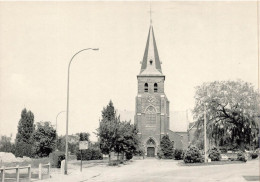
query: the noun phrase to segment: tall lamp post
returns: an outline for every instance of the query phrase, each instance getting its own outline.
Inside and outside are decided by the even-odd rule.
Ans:
[[[206,128],[207,122],[206,109],[206,105],[204,102],[204,162],[207,163],[207,153],[206,155],[207,151],[207,137],[206,134],[207,136]]]
[[[67,111],[61,111],[57,114],[56,119],[56,132],[57,136],[56,143],[56,150],[58,150],[58,129],[57,131],[58,127],[57,122],[58,116],[62,113]]]
[[[66,140],[65,157],[65,174],[69,174],[67,172],[68,167],[67,169],[68,163],[68,128],[69,112],[69,85],[70,71],[70,67],[71,63],[76,55],[84,51],[88,50],[92,50],[96,51],[100,49],[97,48],[85,48],[87,49],[83,49],[74,54],[71,59],[68,66],[68,70],[67,85],[67,104],[66,121]]]

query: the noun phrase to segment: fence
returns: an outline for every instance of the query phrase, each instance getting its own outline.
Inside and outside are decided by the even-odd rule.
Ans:
[[[41,164],[40,162],[39,167],[39,178],[40,180],[43,179],[43,175],[44,175],[48,178],[50,178],[50,165],[51,167],[50,163],[46,164]]]
[[[16,182],[19,182],[20,178],[20,169],[24,169],[28,168],[28,181],[31,181],[31,165],[25,166],[21,166],[21,168],[18,164],[16,167],[10,167],[4,168],[6,167],[0,168],[1,174],[1,182],[4,182],[6,178],[5,175],[6,175],[5,171],[8,170],[16,170],[15,176]]]
[[[18,182],[22,179],[28,179],[29,182],[31,181],[32,177],[32,170],[31,165],[25,166],[21,166],[17,165],[16,167],[4,167],[0,168],[1,175],[0,176],[0,182],[4,182],[8,180],[8,181],[12,180],[13,182],[14,178],[16,182]],[[40,162],[39,167],[38,176],[39,180],[42,180],[44,178],[50,178],[50,163],[46,164],[41,164]],[[20,169],[28,169],[28,173],[24,174],[21,175],[20,171],[22,170]],[[6,173],[7,170],[14,170],[17,172],[13,173]],[[34,180],[37,175],[35,176],[34,174]]]

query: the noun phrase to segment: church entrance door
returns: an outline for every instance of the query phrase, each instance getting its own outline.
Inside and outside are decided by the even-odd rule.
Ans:
[[[147,147],[147,157],[155,157],[155,148],[153,147]]]

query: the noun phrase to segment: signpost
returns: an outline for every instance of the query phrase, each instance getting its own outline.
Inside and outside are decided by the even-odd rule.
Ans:
[[[80,170],[82,173],[82,150],[84,150],[88,149],[88,141],[79,141],[79,149],[81,153],[81,166]]]

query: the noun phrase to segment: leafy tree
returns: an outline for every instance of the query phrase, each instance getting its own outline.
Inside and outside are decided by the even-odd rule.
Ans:
[[[202,137],[204,122],[204,105],[205,105],[207,116],[207,136],[211,142],[218,146],[226,146],[232,148],[239,148],[242,150],[256,146],[258,142],[258,127],[257,116],[259,116],[259,96],[252,85],[252,84],[238,80],[240,81],[217,81],[209,83],[205,83],[202,85],[197,87],[195,97],[196,101],[194,111],[193,109],[194,118],[197,122],[197,126],[196,137],[198,138]]]
[[[97,135],[99,138],[100,149],[103,154],[109,155],[109,162],[111,162],[111,158],[110,153],[113,152],[122,153],[123,155],[126,154],[130,157],[133,154],[137,152],[139,141],[139,139],[137,135],[137,127],[129,122],[126,121],[122,122],[120,120],[120,116],[117,116],[112,102],[111,100],[107,106],[103,108],[102,115],[102,120],[100,121],[100,125],[98,129],[97,130]]]
[[[139,150],[139,138],[137,134],[138,132],[136,125],[131,124],[130,120],[129,122],[125,121],[124,122],[120,122],[118,126],[119,126],[116,135],[117,135],[115,144],[114,151],[118,153],[118,154],[121,153],[123,154],[122,156],[124,159],[124,153],[125,154],[129,157],[128,159],[132,158],[133,154],[137,154]]]
[[[201,132],[204,132],[200,130],[200,131],[198,129],[196,133],[194,133],[198,136],[196,138],[195,136],[192,142],[192,144],[201,150],[204,149],[204,133],[198,133],[198,131]]]
[[[139,142],[139,143],[136,153],[137,156],[143,156],[144,159],[145,152],[145,148],[142,144],[141,146],[140,139],[141,138],[138,138]]]
[[[107,106],[103,108],[102,115],[102,120],[104,120],[111,121],[116,119],[116,112],[113,104],[111,100],[110,100],[108,105]]]
[[[83,133],[76,134],[79,135],[79,141],[89,141],[89,138],[90,134],[88,133],[83,132]]]
[[[31,111],[27,111],[26,108],[24,108],[21,113],[21,118],[18,124],[18,132],[16,136],[15,145],[16,150],[15,151],[15,156],[17,157],[21,157],[26,156],[30,157],[32,153],[32,142],[33,144],[32,136],[35,128],[34,123],[34,116],[32,112]]]
[[[98,140],[97,142],[93,142],[91,143],[91,147],[94,149],[100,149],[100,142]]]
[[[56,146],[58,151],[64,151],[65,153],[65,143],[66,139],[65,141],[65,136],[61,136],[63,135],[57,137],[57,145]]]
[[[11,143],[11,137],[3,136],[1,136],[0,143],[0,152],[7,152],[14,153],[15,149],[15,147],[13,143]]]
[[[118,126],[120,119],[120,118],[116,116],[115,108],[114,107],[112,102],[111,100],[107,106],[103,108],[102,113],[102,120],[100,121],[100,125],[97,131],[98,131],[97,136],[99,137],[100,147],[101,153],[108,155],[109,155],[109,163],[111,160],[111,153],[112,151],[113,153],[116,140],[116,135]]]
[[[168,159],[172,159],[174,156],[173,144],[172,143],[170,140],[168,135],[164,135],[161,140],[160,145],[160,149],[163,156],[161,157]]]
[[[77,152],[78,148],[79,142],[78,143],[80,136],[79,138],[79,134],[76,134],[72,135],[68,135],[68,151],[73,154],[75,154]],[[57,149],[60,151],[64,151],[65,153],[66,137],[64,136],[59,136],[57,140]]]
[[[33,148],[33,155],[36,157],[45,157],[49,156],[50,153],[55,150],[56,144],[56,130],[51,126],[50,122],[38,122],[36,125],[36,129],[34,133],[33,134],[33,141],[34,139]]]

